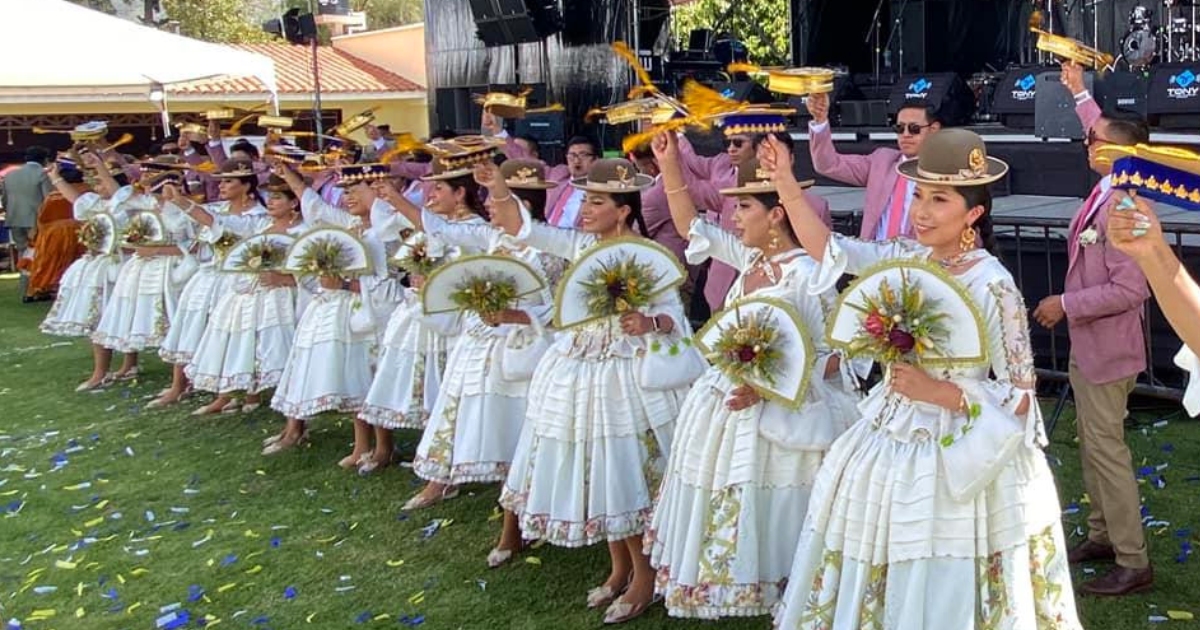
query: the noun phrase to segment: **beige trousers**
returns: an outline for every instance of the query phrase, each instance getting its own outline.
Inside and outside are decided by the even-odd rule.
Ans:
[[[1150,565],[1141,521],[1139,492],[1130,452],[1124,438],[1124,420],[1127,414],[1127,401],[1136,381],[1134,377],[1100,385],[1089,382],[1079,371],[1074,357],[1070,357],[1069,376],[1077,411],[1077,427],[1084,485],[1090,498],[1091,510],[1088,516],[1088,538],[1094,542],[1111,545],[1115,551],[1117,564],[1125,567],[1139,569]]]

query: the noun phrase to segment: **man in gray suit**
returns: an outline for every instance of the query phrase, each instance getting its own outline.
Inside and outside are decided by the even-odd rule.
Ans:
[[[26,248],[35,231],[38,212],[44,199],[53,188],[43,170],[50,157],[50,151],[40,146],[31,146],[25,152],[26,164],[6,175],[3,181],[3,204],[6,214],[6,222],[19,257]],[[26,275],[21,275],[21,295],[25,295]]]

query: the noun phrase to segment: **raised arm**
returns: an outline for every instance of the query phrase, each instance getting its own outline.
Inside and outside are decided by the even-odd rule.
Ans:
[[[844,155],[839,153],[833,145],[831,126],[828,117],[830,103],[828,94],[809,95],[807,105],[814,118],[809,125],[809,147],[814,170],[823,175],[856,186],[866,186],[870,171],[870,158],[865,155]]]
[[[522,221],[518,203],[495,164],[491,162],[485,162],[475,166],[474,177],[476,182],[488,189],[491,201],[495,224],[507,234],[514,236],[521,230]]]
[[[691,225],[698,215],[692,198],[688,193],[688,187],[683,172],[677,136],[673,133],[664,132],[658,134],[653,138],[651,146],[662,173],[664,190],[675,229],[681,235],[688,235]]]
[[[789,220],[801,245],[811,257],[818,262],[822,261],[826,253],[831,232],[816,210],[811,207],[794,175],[792,154],[775,136],[769,136],[764,141],[769,148],[763,152],[763,167],[773,172],[773,180],[776,184],[780,200],[788,214]]]
[[[418,230],[424,231],[422,216],[422,210],[410,202],[395,186],[388,182],[379,182],[375,187],[377,194]]]
[[[76,200],[80,197],[80,193],[71,185],[66,182],[60,175],[57,162],[52,162],[45,170],[51,185],[70,203],[75,204]]]

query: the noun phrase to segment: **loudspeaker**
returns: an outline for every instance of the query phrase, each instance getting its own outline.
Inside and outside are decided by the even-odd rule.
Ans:
[[[900,74],[926,73],[950,69],[952,65],[948,54],[949,4],[943,0],[893,0],[891,6],[892,30],[899,28],[899,33],[892,37],[892,46],[889,59],[895,59]]]
[[[990,108],[990,113],[997,115],[1005,127],[1016,129],[1032,129],[1035,124],[1035,103],[1037,84],[1037,75],[1043,68],[1036,66],[1010,68],[994,88]]]
[[[731,83],[712,83],[711,87],[726,98],[741,102],[745,102],[757,104],[766,104],[774,102],[774,98],[768,90],[756,82],[752,81],[736,81]]]
[[[528,114],[525,118],[514,121],[514,136],[526,136],[535,140],[541,145],[551,144],[555,143],[560,144],[565,141],[565,122],[563,112],[547,112],[543,113]]]
[[[487,86],[469,86],[471,87],[439,88],[435,90],[435,111],[438,121],[438,127],[464,131],[472,130],[477,134],[482,114],[482,106],[475,102],[475,95],[483,93],[487,90]]]
[[[1035,134],[1043,138],[1057,138],[1080,139],[1084,138],[1084,130],[1075,109],[1075,101],[1069,90],[1062,84],[1059,71],[1046,71],[1038,74],[1035,101]],[[1091,92],[1094,84],[1094,72],[1085,72],[1083,76],[1085,87]]]
[[[837,106],[839,126],[844,127],[880,127],[887,126],[889,115],[888,102],[884,100],[858,100],[844,102]],[[831,110],[831,117],[835,114]]]
[[[552,0],[469,0],[470,5],[477,29],[477,36],[488,47],[511,45],[541,41],[562,28],[562,19],[556,2]]]
[[[1094,96],[1101,107],[1107,110],[1126,110],[1139,113],[1145,118],[1148,113],[1148,97],[1150,78],[1147,74],[1122,71],[1111,71],[1103,74],[1095,78],[1095,92]]]
[[[1160,126],[1168,128],[1200,127],[1200,62],[1160,64],[1153,69],[1149,83],[1147,114],[1151,116],[1158,116]]]
[[[850,106],[855,102],[865,101],[863,94],[850,75],[839,74],[834,77],[833,90],[829,95],[831,101],[830,112],[830,117],[836,127],[847,124],[841,119],[841,111],[843,107]],[[797,110],[797,119],[806,120],[811,118],[806,105],[806,97],[792,96],[787,101],[789,106]],[[886,125],[886,100],[880,100],[883,121],[879,125]]]
[[[945,126],[959,126],[969,123],[975,106],[974,95],[960,76],[954,73],[904,75],[894,84],[888,98],[888,114],[894,117],[906,102],[923,102],[933,106],[935,111]]]

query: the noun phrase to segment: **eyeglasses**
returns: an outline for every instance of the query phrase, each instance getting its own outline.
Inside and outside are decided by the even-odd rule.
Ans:
[[[580,161],[590,159],[596,157],[591,153],[566,153],[566,159],[570,161]]]
[[[168,155],[176,155],[180,153],[180,149],[177,147],[163,147],[161,150],[161,154]]]
[[[743,147],[746,143],[746,139],[742,138],[728,138],[726,141],[726,147],[731,146],[739,149]]]
[[[1084,139],[1085,146],[1090,146],[1098,143],[1103,144],[1114,144],[1114,142],[1106,138],[1098,136],[1093,128],[1089,128]]]
[[[906,131],[908,135],[919,135],[923,129],[932,126],[929,124],[923,125],[915,123],[897,123],[894,127],[895,133],[903,135]]]

